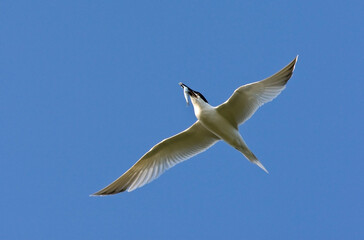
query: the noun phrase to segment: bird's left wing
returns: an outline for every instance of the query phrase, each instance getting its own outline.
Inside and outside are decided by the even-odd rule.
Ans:
[[[163,172],[177,164],[192,157],[197,154],[206,150],[220,139],[208,130],[198,121],[189,128],[184,131],[169,138],[165,139],[153,147],[127,171],[115,181],[103,189],[93,194],[94,195],[106,195],[115,194],[126,190],[130,192],[146,184],[159,177]]]
[[[220,105],[216,108],[218,112],[228,120],[233,126],[237,127],[243,123],[251,117],[261,105],[271,101],[281,93],[284,89],[287,82],[292,75],[298,58],[298,56],[293,60],[286,66],[275,74],[263,80],[256,82],[244,85],[235,90],[232,96],[224,103]]]

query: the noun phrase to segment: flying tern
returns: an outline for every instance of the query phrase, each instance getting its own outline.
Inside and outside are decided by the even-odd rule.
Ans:
[[[255,164],[268,173],[266,169],[248,147],[239,132],[238,127],[250,118],[256,111],[263,104],[271,101],[280,94],[285,87],[287,82],[292,76],[298,56],[285,67],[275,74],[263,80],[244,85],[235,90],[231,97],[225,102],[216,107],[211,106],[203,95],[199,92],[193,90],[183,83],[179,83],[183,90],[188,105],[188,96],[191,100],[197,120],[191,127],[169,138],[165,139],[153,147],[138,160],[133,166],[117,179],[109,185],[92,195],[107,195],[116,194],[125,191],[132,191],[152,181],[160,176],[163,172],[179,163],[188,159],[206,150],[220,140],[224,141],[239,151],[251,162]]]

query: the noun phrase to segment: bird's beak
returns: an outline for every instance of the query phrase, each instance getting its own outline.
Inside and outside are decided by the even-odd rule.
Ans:
[[[179,85],[183,88],[184,92],[184,95],[187,105],[189,105],[188,96],[189,95],[190,95],[191,90],[184,84],[180,82]]]

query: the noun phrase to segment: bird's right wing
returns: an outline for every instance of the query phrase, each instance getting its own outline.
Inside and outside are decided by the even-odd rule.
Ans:
[[[177,164],[194,156],[206,150],[220,139],[208,130],[197,120],[191,127],[180,133],[164,140],[159,143],[152,148],[138,161],[127,171],[115,181],[103,189],[93,194],[94,195],[106,195],[115,194],[126,190],[130,192],[146,184],[159,177],[163,172]]]
[[[263,80],[256,82],[244,85],[235,90],[232,96],[224,103],[220,105],[216,108],[218,112],[228,120],[232,125],[237,127],[244,122],[250,118],[256,111],[259,107],[265,103],[272,101],[276,97],[283,91],[288,80],[289,80],[293,73],[298,56],[285,67],[275,74]]]

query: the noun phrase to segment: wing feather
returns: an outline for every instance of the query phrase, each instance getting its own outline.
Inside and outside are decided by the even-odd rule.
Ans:
[[[208,130],[197,120],[191,127],[176,135],[162,141],[153,147],[126,172],[112,183],[103,189],[93,194],[94,195],[107,195],[114,194],[125,191],[132,191],[152,181],[160,176],[163,172],[179,163],[188,159],[206,150],[220,139]]]
[[[286,84],[292,75],[298,58],[298,56],[281,70],[275,74],[263,80],[256,82],[244,85],[235,90],[231,97],[225,102],[217,107],[217,111],[222,115],[232,124],[237,127],[241,124],[250,118],[256,111],[259,107],[266,103],[271,101],[281,93],[284,89]]]

